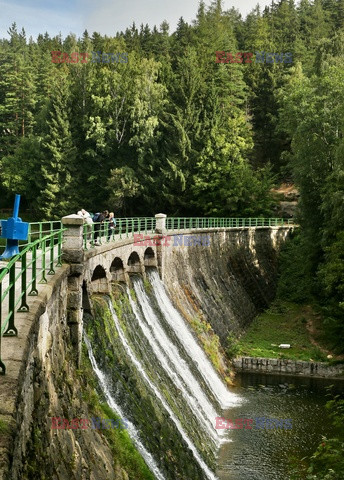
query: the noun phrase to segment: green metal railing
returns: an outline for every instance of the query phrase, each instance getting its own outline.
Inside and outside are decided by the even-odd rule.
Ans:
[[[62,227],[61,221],[49,221],[45,222],[31,222],[29,225],[29,229],[27,245],[38,239],[42,239],[44,236],[48,235],[57,230],[60,230]]]
[[[33,296],[38,294],[37,285],[47,283],[47,275],[54,275],[56,267],[61,266],[61,259],[63,236],[63,229],[60,221],[30,223],[28,241],[20,244],[20,253],[7,262],[0,270],[0,374],[5,374],[6,368],[1,359],[1,337],[16,336],[15,316],[16,312],[28,312],[27,296]],[[109,222],[84,224],[83,229],[83,249],[93,248],[96,244],[104,244],[114,240],[119,240],[133,237],[135,233],[154,234],[156,229],[156,217],[136,217],[132,218],[119,218],[111,228]],[[260,227],[266,227],[294,225],[294,221],[280,218],[204,218],[184,217],[178,218],[166,217],[166,231],[172,231],[194,229]]]
[[[109,222],[96,223],[88,224],[84,223],[83,238],[84,249],[107,243],[115,239],[118,240],[133,237],[135,233],[155,233],[156,221],[155,217],[134,217],[132,218],[117,218],[115,227],[111,228]]]
[[[27,296],[34,296],[38,295],[38,284],[43,284],[47,283],[47,275],[51,275],[55,274],[55,269],[62,265],[61,260],[63,236],[63,229],[51,230],[54,225],[52,225],[46,229],[49,233],[43,236],[45,225],[33,224],[38,226],[37,230],[31,228],[31,237],[38,234],[38,239],[26,245],[22,245],[20,253],[14,257],[0,269],[0,374],[5,374],[6,369],[4,364],[1,359],[1,337],[17,336],[17,329],[15,325],[15,316],[16,312],[26,312],[30,309],[27,303]],[[55,222],[49,222],[51,225]]]
[[[179,218],[167,217],[166,222],[166,229],[169,230],[198,229],[223,228],[261,227],[280,226],[289,225],[293,225],[294,223],[293,219],[273,218],[227,218],[209,217],[197,218],[189,217]]]
[[[26,241],[19,241],[19,245],[20,251],[27,245],[38,239],[42,239],[45,236],[53,232],[53,231],[60,230],[62,227],[61,221],[50,221],[46,222],[33,222],[29,223],[28,238]],[[0,254],[5,247],[5,239],[1,239]]]
[[[116,224],[114,228],[110,228],[108,222],[88,224],[84,224],[83,237],[83,245],[85,250],[94,246],[105,244],[113,240],[120,240],[124,238],[134,237],[134,233],[155,233],[156,220],[155,217],[137,217],[135,218],[122,218],[116,219]],[[294,225],[293,219],[273,218],[237,218],[199,217],[182,217],[178,218],[172,217],[166,217],[166,227],[167,231],[191,229],[230,228],[257,227],[283,226]]]

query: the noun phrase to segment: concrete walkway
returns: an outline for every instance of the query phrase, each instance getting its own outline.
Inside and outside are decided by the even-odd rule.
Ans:
[[[35,334],[32,330],[33,325],[43,312],[52,292],[52,287],[61,275],[65,275],[70,266],[65,265],[58,267],[55,274],[46,276],[47,280],[46,284],[37,284],[38,290],[38,295],[34,296],[27,296],[28,312],[15,312],[15,326],[18,332],[18,336],[8,337],[2,337],[1,342],[1,359],[6,367],[6,375],[0,375],[0,480],[7,480],[7,473],[10,462],[10,456],[13,450],[13,436],[16,426],[15,418],[16,412],[16,403],[19,393],[18,388],[22,383],[21,378],[24,378],[27,358],[28,347],[30,343],[30,336]],[[21,281],[19,278],[16,283],[15,295],[17,300],[21,293]],[[7,316],[8,312],[8,301],[4,301],[2,307],[3,318]],[[3,293],[8,286],[9,280],[7,275],[3,282]],[[16,267],[16,273],[20,271],[21,267],[20,262]],[[41,262],[37,262],[37,271],[41,270]],[[31,276],[29,271],[27,280],[31,282]],[[2,267],[5,262],[1,262],[0,268]]]

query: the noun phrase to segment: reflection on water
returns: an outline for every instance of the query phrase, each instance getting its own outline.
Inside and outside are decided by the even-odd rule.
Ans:
[[[242,405],[223,412],[223,417],[229,419],[262,417],[280,419],[292,419],[292,429],[257,429],[254,421],[252,430],[227,430],[228,437],[231,441],[222,445],[219,455],[217,476],[221,480],[288,480],[291,469],[291,460],[300,460],[304,457],[312,454],[319,443],[322,435],[330,436],[333,430],[329,422],[327,413],[324,406],[328,399],[326,387],[335,383],[335,391],[344,391],[344,381],[337,381],[311,378],[311,379],[288,376],[277,376],[258,374],[241,373],[237,375],[235,391],[244,399]]]

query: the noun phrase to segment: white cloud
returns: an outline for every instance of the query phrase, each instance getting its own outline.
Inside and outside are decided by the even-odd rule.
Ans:
[[[73,15],[64,8],[53,10],[47,6],[42,7],[30,6],[30,1],[23,5],[17,3],[0,1],[0,7],[2,14],[0,18],[0,29],[1,37],[8,37],[7,30],[15,21],[19,31],[23,26],[28,38],[32,35],[35,39],[39,33],[43,34],[47,31],[51,37],[58,34],[61,31],[64,37],[71,32],[79,32],[81,28],[81,18]]]
[[[0,6],[2,14],[0,20],[0,37],[7,37],[6,33],[10,25],[15,21],[19,28],[24,27],[28,37],[31,35],[35,38],[38,34],[47,32],[52,36],[56,35],[61,31],[63,37],[72,32],[80,37],[86,28],[91,35],[95,30],[103,34],[113,35],[118,31],[125,30],[134,20],[137,26],[148,23],[152,28],[154,24],[158,26],[166,19],[170,26],[171,34],[175,29],[178,21],[181,16],[190,23],[196,16],[200,0],[75,0],[46,1],[34,0],[18,0],[16,1],[0,1]],[[257,4],[257,0],[225,0],[223,5],[225,10],[235,6],[244,16]],[[262,0],[261,5],[268,5],[271,0]],[[210,5],[210,0],[206,0],[206,4]]]
[[[196,18],[199,2],[199,0],[133,0],[99,0],[95,3],[89,0],[80,0],[85,9],[85,13],[83,21],[83,26],[88,29],[90,33],[94,31],[111,35],[118,31],[124,30],[131,25],[134,20],[138,28],[139,25],[148,23],[152,28],[154,24],[159,27],[163,20],[167,20],[170,26],[170,32],[174,31],[180,17],[183,16],[184,20],[190,22]],[[244,16],[256,6],[258,0],[225,0],[223,6],[225,11],[233,6],[239,10]],[[264,0],[260,3],[263,5],[270,4],[269,0]],[[210,0],[205,3],[210,5]]]

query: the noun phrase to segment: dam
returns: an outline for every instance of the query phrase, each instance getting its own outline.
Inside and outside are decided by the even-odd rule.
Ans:
[[[215,418],[224,411],[240,408],[245,403],[240,394],[230,389],[232,371],[219,354],[225,347],[228,334],[238,334],[275,296],[278,252],[293,226],[278,219],[173,219],[159,213],[155,219],[123,220],[110,240],[105,230],[100,246],[93,246],[93,234],[77,215],[62,218],[63,241],[45,241],[46,258],[41,259],[40,268],[50,269],[50,277],[43,275],[44,280],[36,295],[26,298],[28,311],[1,315],[14,325],[18,334],[2,339],[1,360],[6,367],[6,374],[0,377],[1,421],[9,427],[1,431],[1,474],[3,479],[56,478],[93,478],[102,479],[129,478],[118,450],[114,456],[110,441],[100,429],[52,428],[52,419],[92,418],[96,402],[95,392],[108,407],[125,421],[126,430],[150,471],[144,478],[133,460],[129,468],[137,468],[134,478],[183,479],[216,479],[217,450],[229,440],[215,428]],[[207,242],[187,243],[172,239],[181,235],[189,236],[207,235]],[[151,236],[152,244],[147,246],[147,237]],[[167,236],[174,241],[160,241]]]

